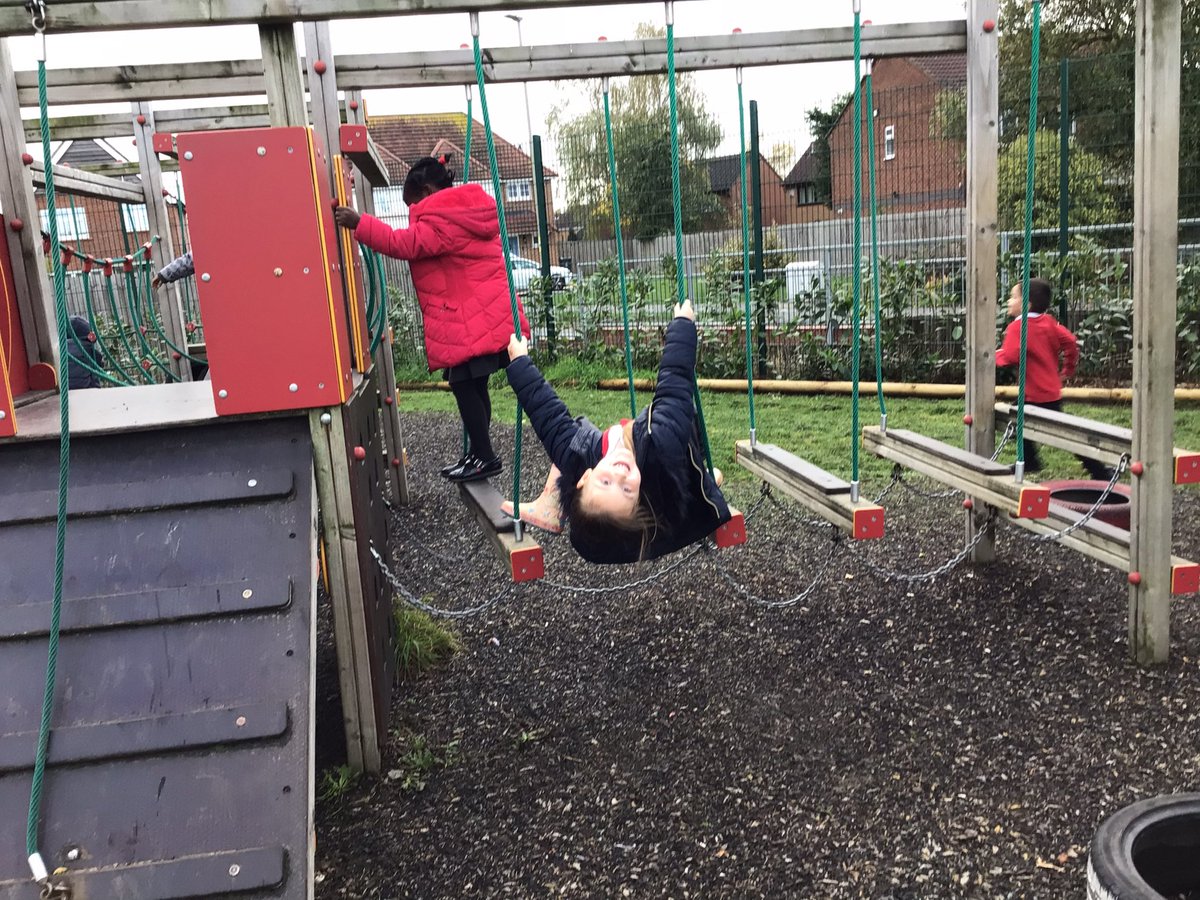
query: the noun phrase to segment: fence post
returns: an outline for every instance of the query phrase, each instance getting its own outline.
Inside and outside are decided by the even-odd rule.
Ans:
[[[754,286],[761,286],[764,280],[764,258],[761,178],[760,161],[761,157],[758,112],[758,105],[756,99],[749,102],[751,151],[750,157],[754,244]],[[767,327],[765,305],[760,297],[756,298],[758,335],[757,342],[758,368],[757,378],[767,378]]]
[[[532,142],[534,181],[534,191],[538,231],[541,248],[541,277],[543,288],[543,302],[546,330],[547,349],[550,360],[555,358],[556,326],[553,309],[553,286],[550,280],[550,252],[548,232],[548,217],[545,193],[545,178],[540,135],[533,135]]]
[[[1069,163],[1070,147],[1069,74],[1070,59],[1064,57],[1060,62],[1060,119],[1059,142],[1059,253],[1060,265],[1065,262],[1069,251],[1069,220],[1070,198]],[[1059,319],[1066,325],[1068,310],[1065,270],[1063,270],[1059,286]]]

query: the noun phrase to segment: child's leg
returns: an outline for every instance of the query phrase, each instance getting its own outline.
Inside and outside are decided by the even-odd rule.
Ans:
[[[462,420],[467,430],[472,454],[482,461],[490,461],[496,456],[490,440],[488,410],[485,406],[479,392],[478,378],[451,383],[451,389],[456,399]],[[486,377],[482,379],[486,390]]]
[[[558,481],[561,474],[557,467],[552,465],[542,493],[532,504],[521,503],[521,517],[524,522],[540,529],[555,533],[562,532],[562,517]],[[501,511],[510,516],[513,514],[513,503],[507,500],[501,504]]]

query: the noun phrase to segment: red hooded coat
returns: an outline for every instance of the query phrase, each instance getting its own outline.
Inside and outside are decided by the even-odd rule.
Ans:
[[[496,202],[476,183],[440,190],[409,207],[409,228],[396,230],[371,215],[363,215],[355,231],[356,239],[377,252],[410,262],[411,274],[423,317],[428,366],[431,370],[458,365],[476,357],[499,352],[507,347],[513,324],[505,262],[500,241]],[[522,332],[528,337],[529,327],[518,298]]]

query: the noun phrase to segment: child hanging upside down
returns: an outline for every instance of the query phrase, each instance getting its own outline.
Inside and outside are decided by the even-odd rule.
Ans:
[[[718,487],[720,472],[708,473],[692,398],[698,335],[690,300],[675,308],[675,316],[668,329],[653,402],[632,421],[624,420],[602,432],[583,417],[574,418],[529,358],[527,341],[515,335],[510,339],[507,377],[553,464],[545,491],[531,507],[522,505],[522,518],[533,525],[559,531],[564,519],[572,545],[583,559],[600,564],[626,563],[657,558],[702,540],[731,519],[731,511]]]

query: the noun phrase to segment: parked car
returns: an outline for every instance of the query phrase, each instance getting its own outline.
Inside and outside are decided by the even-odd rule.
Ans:
[[[519,291],[526,291],[534,280],[541,277],[541,263],[519,257],[513,257],[511,261],[515,288]],[[573,282],[574,278],[573,274],[569,269],[559,266],[550,266],[550,278],[554,290],[561,290]]]

